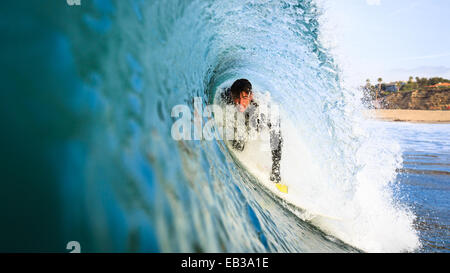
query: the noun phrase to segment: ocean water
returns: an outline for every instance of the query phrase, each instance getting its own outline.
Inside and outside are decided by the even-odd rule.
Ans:
[[[429,124],[395,123],[385,122],[383,125],[392,137],[398,140],[402,148],[403,165],[398,174],[399,187],[405,201],[413,210],[416,217],[415,226],[419,233],[422,244],[421,252],[450,252],[450,246],[450,128],[450,124]]]
[[[360,92],[342,87],[339,65],[321,42],[323,38],[320,25],[321,7],[315,1],[153,0],[81,0],[81,5],[68,5],[66,1],[7,1],[0,3],[2,39],[0,54],[2,87],[0,124],[2,129],[0,138],[2,189],[0,193],[0,251],[50,251],[65,252],[68,241],[79,241],[82,252],[384,252],[443,251],[448,249],[448,205],[445,190],[445,158],[436,159],[444,165],[416,164],[414,147],[407,155],[402,137],[414,136],[406,144],[430,140],[406,129],[402,135],[391,134],[384,123],[370,123],[363,119]],[[296,196],[309,209],[333,217],[329,219],[300,217],[287,208],[283,203],[260,188],[252,175],[238,166],[221,140],[175,141],[170,132],[176,118],[170,115],[174,105],[186,105],[193,112],[193,97],[200,97],[204,106],[212,102],[217,88],[242,77],[250,79],[257,91],[269,93],[274,102],[282,106],[282,117],[293,125],[282,133],[286,141],[281,164],[282,175],[302,193]],[[419,174],[418,181],[427,182],[436,195],[424,196],[414,177],[419,168],[441,172],[430,177]],[[448,150],[448,139],[436,139],[428,154],[440,154],[438,146]],[[431,134],[438,138],[439,130]]]

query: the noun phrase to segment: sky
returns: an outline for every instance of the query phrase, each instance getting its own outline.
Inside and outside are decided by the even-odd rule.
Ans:
[[[409,76],[430,77],[438,76],[450,79],[450,0],[322,0],[325,9],[324,18],[324,38],[327,45],[337,57],[338,64],[346,77],[346,82],[352,86],[363,85],[368,78],[373,84],[381,76],[385,82],[401,80],[408,80]]]

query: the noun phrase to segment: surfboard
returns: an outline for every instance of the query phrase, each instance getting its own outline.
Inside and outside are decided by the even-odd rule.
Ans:
[[[251,142],[246,144],[246,146],[243,151],[234,150],[228,143],[227,145],[233,158],[237,161],[239,167],[254,177],[256,181],[270,193],[274,195],[284,202],[286,202],[287,208],[296,215],[305,220],[312,220],[319,217],[336,221],[342,221],[342,219],[312,210],[299,205],[295,197],[295,190],[289,190],[289,186],[283,183],[275,183],[270,180],[271,165],[269,163],[271,152],[262,151],[255,147],[262,144],[259,142]]]

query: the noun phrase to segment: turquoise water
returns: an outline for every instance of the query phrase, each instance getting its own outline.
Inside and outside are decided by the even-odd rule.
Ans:
[[[390,252],[438,250],[423,243],[423,238],[435,237],[436,232],[422,233],[417,226],[416,204],[405,197],[409,189],[399,186],[396,170],[403,167],[401,141],[386,136],[383,125],[367,126],[361,115],[360,93],[342,87],[338,65],[322,45],[320,28],[321,8],[312,1],[143,1],[81,0],[81,6],[70,6],[64,1],[2,1],[0,27],[3,34],[0,56],[2,64],[1,121],[1,171],[2,177],[0,251],[49,251],[66,252],[67,241],[79,241],[83,251],[134,252],[346,252],[358,251]],[[200,97],[205,105],[211,102],[218,87],[242,77],[250,79],[256,90],[270,93],[273,100],[282,106],[284,118],[294,124],[293,129],[285,132],[287,147],[282,165],[282,174],[302,189],[302,201],[313,209],[334,217],[340,221],[297,217],[279,200],[262,190],[251,175],[237,166],[222,140],[175,141],[171,136],[172,108],[180,104],[192,107],[193,97]],[[445,233],[437,239],[447,244]]]

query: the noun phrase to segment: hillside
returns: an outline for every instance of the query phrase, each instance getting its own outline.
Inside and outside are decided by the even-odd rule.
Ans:
[[[401,109],[424,110],[450,110],[450,88],[446,89],[436,90],[417,90],[405,92],[396,92],[383,97],[379,100],[383,109]]]

